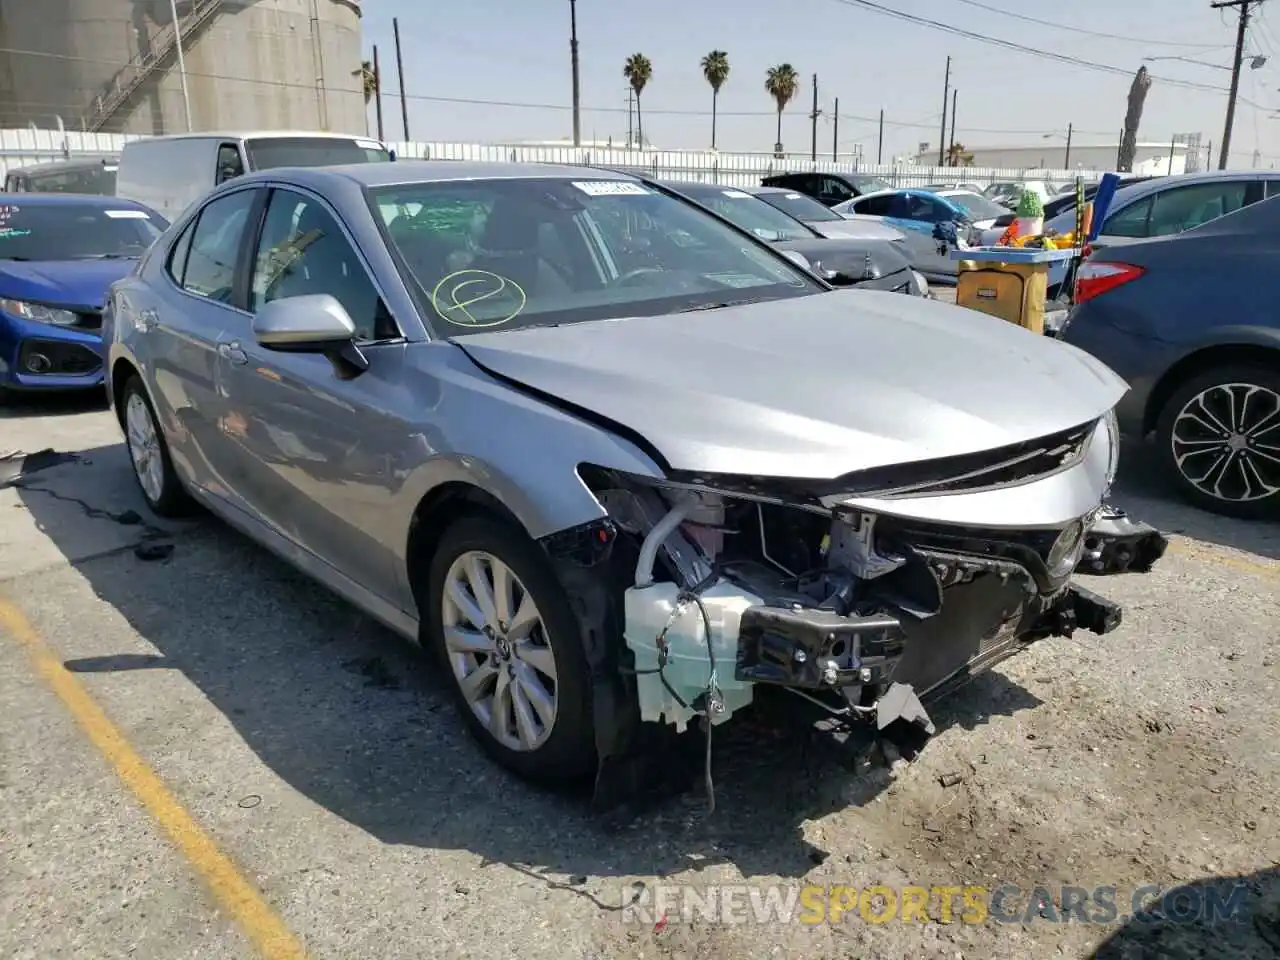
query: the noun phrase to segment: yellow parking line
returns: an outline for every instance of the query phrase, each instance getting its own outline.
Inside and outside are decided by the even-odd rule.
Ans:
[[[301,943],[255,889],[149,767],[75,677],[64,666],[17,606],[0,596],[0,628],[14,637],[28,652],[40,677],[46,682],[128,788],[159,823],[179,851],[207,885],[220,907],[232,917],[266,960],[302,960],[306,955]]]

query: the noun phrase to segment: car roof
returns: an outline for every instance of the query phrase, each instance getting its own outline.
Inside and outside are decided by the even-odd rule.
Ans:
[[[131,143],[167,141],[191,139],[221,139],[228,140],[251,139],[277,139],[300,138],[367,141],[372,143],[379,142],[377,138],[363,135],[307,130],[214,130],[207,131],[140,137],[125,144],[126,148]]]
[[[118,166],[119,158],[114,156],[93,159],[60,161],[13,168],[7,170],[5,176],[16,174],[22,174],[26,175],[50,172],[68,172],[82,170],[101,170]]]
[[[602,180],[628,182],[639,182],[633,175],[609,169],[568,165],[437,160],[398,160],[391,162],[375,162],[319,167],[278,167],[250,173],[236,179],[236,183],[288,179],[301,185],[318,187],[335,180],[351,182],[363,187],[379,187],[418,183],[526,179]]]
[[[736,188],[756,196],[771,195],[807,196],[796,189],[776,186],[753,186],[749,187]]]
[[[1156,175],[1151,179],[1138,182],[1131,182],[1117,189],[1113,200],[1129,200],[1178,186],[1269,178],[1280,178],[1280,172],[1253,169],[1247,170],[1207,171],[1186,174]]]
[[[22,207],[48,206],[85,205],[97,206],[106,209],[133,209],[153,212],[143,204],[124,198],[91,194],[79,194],[55,192],[24,192],[10,194],[0,193],[0,203],[16,204]]]

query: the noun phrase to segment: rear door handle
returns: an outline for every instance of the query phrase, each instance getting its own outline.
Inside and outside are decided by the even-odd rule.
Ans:
[[[237,365],[242,365],[248,363],[248,357],[241,348],[237,340],[230,342],[220,342],[217,347],[217,351],[219,356],[226,359],[230,362]]]

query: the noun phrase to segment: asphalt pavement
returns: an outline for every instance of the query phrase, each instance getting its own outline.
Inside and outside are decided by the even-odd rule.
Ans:
[[[1126,452],[1119,503],[1177,536],[1156,573],[1089,584],[1126,605],[1126,624],[1112,637],[1047,641],[956,695],[936,739],[906,769],[852,772],[808,752],[804,736],[745,729],[726,736],[716,762],[719,808],[708,817],[698,794],[672,800],[628,823],[603,824],[589,814],[583,797],[534,791],[482,759],[420,653],[210,517],[176,524],[155,520],[140,502],[112,415],[93,402],[43,401],[0,412],[0,452],[52,450],[71,456],[0,493],[0,958],[173,958],[698,957],[1082,957],[1115,932],[1114,926],[911,924],[763,928],[701,921],[635,924],[619,908],[640,883],[948,883],[1058,880],[1169,884],[1236,874],[1272,879],[1280,859],[1276,641],[1280,610],[1280,526],[1229,522],[1180,505],[1162,490],[1142,447]],[[1232,943],[1231,958],[1267,955],[1263,922],[1246,941],[1207,935],[1205,945]],[[967,800],[956,807],[939,790],[954,767]],[[989,821],[1027,825],[976,844]],[[968,826],[929,828],[965,808]]]

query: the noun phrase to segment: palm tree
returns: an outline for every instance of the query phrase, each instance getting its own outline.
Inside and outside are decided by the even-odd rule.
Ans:
[[[974,160],[974,156],[962,143],[954,142],[948,148],[946,154],[947,166],[953,167],[960,166],[972,166]]]
[[[1117,172],[1131,172],[1135,157],[1138,131],[1144,108],[1146,98],[1152,83],[1151,77],[1145,66],[1141,66],[1135,75],[1128,96],[1127,107],[1117,163]]]
[[[702,58],[701,67],[705,78],[713,90],[712,133],[711,138],[711,149],[716,150],[716,127],[718,95],[730,72],[730,68],[726,52],[719,50],[713,50]]]
[[[629,82],[634,92],[636,99],[637,121],[637,140],[642,150],[644,145],[644,140],[640,106],[641,93],[652,77],[652,64],[646,56],[640,53],[636,53],[629,56],[624,63],[623,75]]]
[[[783,152],[781,131],[782,113],[786,106],[794,97],[798,90],[799,75],[791,64],[785,63],[770,68],[767,72],[765,88],[775,101],[777,110],[777,140],[774,151],[780,156]]]

